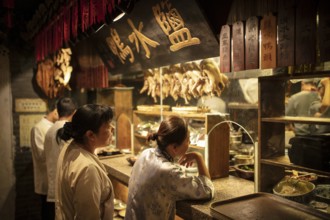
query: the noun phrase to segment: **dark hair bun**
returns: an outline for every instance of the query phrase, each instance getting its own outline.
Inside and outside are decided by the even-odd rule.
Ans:
[[[152,136],[152,140],[157,140],[158,136],[158,134],[157,133],[153,133]]]
[[[158,136],[158,134],[156,133],[150,133],[147,137],[147,139],[148,141],[153,140],[153,141],[157,140]]]
[[[62,139],[66,141],[70,139],[71,137],[72,139],[72,122],[66,122],[63,127],[62,132],[60,135]]]

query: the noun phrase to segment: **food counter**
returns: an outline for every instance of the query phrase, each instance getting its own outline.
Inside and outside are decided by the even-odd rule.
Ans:
[[[188,201],[188,200],[177,202],[177,207],[176,214],[180,217],[186,219],[196,219],[200,220],[207,219],[212,219],[210,208],[210,204],[216,201],[220,201],[236,197],[249,194],[254,193],[254,182],[232,176],[229,177],[212,180],[215,187],[215,195],[213,200],[207,201]],[[127,186],[128,184],[130,173],[132,168],[129,164],[126,159],[129,155],[121,156],[108,159],[101,159],[101,162],[104,164],[112,178]]]

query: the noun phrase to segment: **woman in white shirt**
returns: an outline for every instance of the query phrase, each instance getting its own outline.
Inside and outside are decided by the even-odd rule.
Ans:
[[[56,213],[56,219],[113,219],[113,202],[114,196],[113,187],[106,170],[103,164],[99,161],[98,156],[94,154],[94,150],[99,147],[108,146],[111,142],[113,128],[110,123],[113,117],[113,113],[111,107],[93,104],[79,107],[72,119],[72,122],[68,122],[64,125],[63,129],[59,131],[58,136],[66,141],[72,138],[72,142],[64,147],[61,152],[59,157],[57,171],[57,183],[55,189]]]
[[[189,132],[187,124],[182,117],[172,116],[161,122],[158,132],[149,135],[148,140],[155,140],[157,143],[157,148],[151,148],[144,151],[142,153],[134,164],[129,182],[128,202],[127,206],[125,220],[135,220],[146,219],[150,220],[157,219],[174,219],[175,213],[176,201],[188,199],[211,199],[214,194],[214,187],[211,181],[209,172],[200,153],[194,152],[186,153],[189,146]],[[198,168],[199,176],[186,175],[184,166],[190,166],[195,162]],[[178,163],[174,162],[175,158],[179,158]]]

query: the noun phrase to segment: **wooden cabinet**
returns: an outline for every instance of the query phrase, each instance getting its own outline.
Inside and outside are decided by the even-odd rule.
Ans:
[[[212,179],[228,176],[229,170],[229,128],[228,124],[224,122],[220,123],[225,120],[223,117],[218,114],[202,113],[176,113],[169,111],[141,111],[135,110],[133,113],[134,130],[136,130],[136,126],[145,121],[160,121],[167,116],[175,114],[179,115],[187,120],[191,120],[195,119],[203,122],[203,126],[205,127],[205,132],[207,135],[206,142],[205,146],[201,147],[191,145],[190,150],[196,150],[202,152],[204,156],[206,162],[209,168],[210,174]],[[135,138],[134,143],[135,152],[139,151],[141,147],[146,145],[146,135],[135,134]]]
[[[295,80],[305,78],[313,78],[330,77],[330,72],[324,73],[307,74],[299,76],[276,76],[259,77],[259,96],[258,133],[259,141],[258,145],[257,166],[256,170],[257,174],[257,185],[258,191],[265,192],[272,192],[273,187],[285,176],[285,170],[288,169],[315,173],[330,178],[330,171],[319,170],[297,165],[291,163],[285,148],[285,135],[286,125],[290,123],[296,123],[317,124],[330,125],[330,118],[304,117],[299,117],[285,116],[285,101],[287,84],[288,80]]]

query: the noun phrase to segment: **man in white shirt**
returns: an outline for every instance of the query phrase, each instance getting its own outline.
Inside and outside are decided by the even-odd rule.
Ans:
[[[44,142],[46,133],[48,130],[54,123],[58,118],[55,101],[49,101],[47,114],[31,129],[31,147],[33,163],[34,175],[34,185],[35,193],[39,195],[41,199],[41,219],[48,219],[48,215],[50,207],[46,201],[48,186],[47,177],[45,156],[44,149]]]
[[[48,186],[47,198],[47,202],[50,202],[53,206],[51,219],[55,219],[55,184],[56,174],[57,162],[60,151],[64,143],[59,140],[57,140],[56,135],[59,129],[62,128],[67,121],[71,121],[72,117],[76,110],[76,105],[72,98],[65,97],[58,100],[57,107],[57,111],[59,116],[59,120],[55,122],[53,126],[47,131],[45,139],[45,152],[47,172]]]

